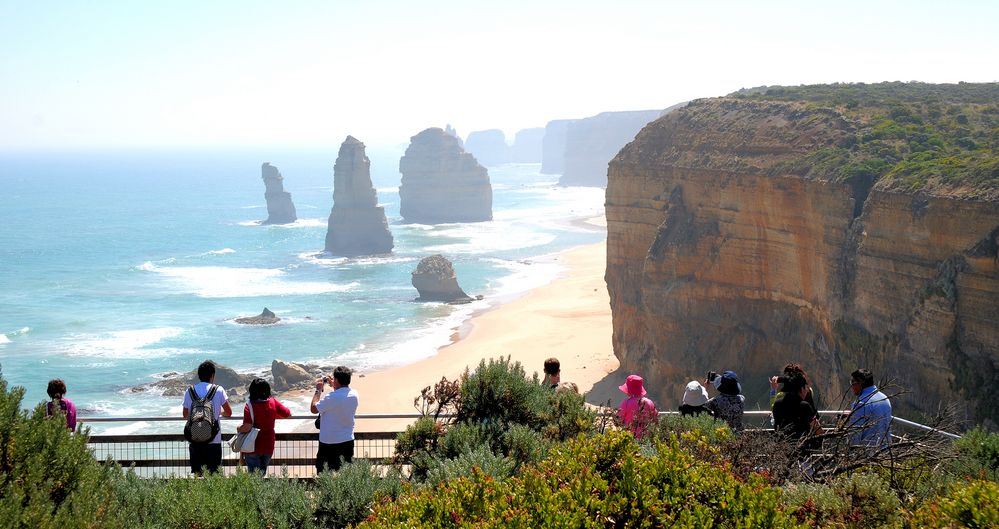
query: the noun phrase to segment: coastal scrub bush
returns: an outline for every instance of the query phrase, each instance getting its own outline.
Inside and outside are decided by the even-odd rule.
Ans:
[[[947,494],[917,509],[910,517],[907,526],[914,528],[968,528],[979,529],[999,527],[999,484],[992,481],[975,480],[956,484]]]
[[[433,459],[427,473],[426,483],[430,486],[434,487],[444,482],[461,477],[470,476],[477,472],[501,481],[511,476],[514,470],[515,462],[509,458],[495,453],[483,445],[470,451],[462,453],[451,459]]]
[[[995,481],[999,480],[999,433],[990,433],[979,427],[967,432],[959,439],[953,443],[958,453],[958,457],[955,462],[954,470],[962,474],[984,479]]]
[[[784,489],[783,502],[797,518],[812,527],[840,527],[853,528],[896,527],[901,524],[901,504],[886,482],[876,474],[868,473],[860,473],[851,475],[840,476],[828,484],[820,484],[810,483],[789,485]]]
[[[20,408],[25,391],[22,387],[8,388],[8,382],[0,375],[0,519],[6,527],[69,528],[86,526],[94,520],[109,519],[109,526],[113,526],[116,507],[110,483],[114,476],[114,469],[106,469],[97,462],[87,448],[87,436],[86,432],[72,433],[66,428],[65,418],[59,413],[52,417],[46,417],[44,404],[37,405],[30,411]]]
[[[456,410],[453,424],[429,415],[419,419],[398,436],[395,451],[395,464],[408,466],[412,480],[418,482],[426,480],[431,470],[435,469],[435,483],[445,475],[466,475],[476,460],[489,465],[491,470],[481,469],[491,476],[500,480],[525,465],[541,460],[550,444],[593,431],[597,413],[587,408],[581,395],[571,391],[554,391],[541,384],[536,373],[529,379],[521,364],[502,357],[481,362],[475,371],[466,371],[459,381],[458,399],[447,399]],[[427,387],[415,401],[429,402],[427,395],[441,393]],[[492,456],[486,457],[481,450],[491,451]],[[508,463],[512,465],[512,470],[507,470]]]
[[[798,523],[779,507],[780,490],[766,485],[758,476],[741,481],[723,467],[699,461],[675,446],[658,443],[654,454],[645,457],[628,432],[610,432],[589,437],[582,436],[552,447],[547,458],[537,465],[525,467],[515,476],[501,482],[475,468],[469,476],[443,482],[434,488],[417,489],[400,497],[396,502],[378,505],[371,517],[359,526],[367,528],[412,527],[704,527],[765,527],[772,528],[799,527]]]
[[[402,492],[402,478],[397,472],[391,472],[385,477],[380,476],[374,467],[368,461],[356,461],[345,465],[337,472],[321,472],[315,480],[316,518],[319,527],[338,528],[356,525],[369,515],[373,504],[394,499]]]

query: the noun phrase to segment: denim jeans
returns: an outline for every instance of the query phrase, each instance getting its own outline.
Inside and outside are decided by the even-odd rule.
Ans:
[[[270,462],[272,455],[264,455],[244,454],[244,459],[248,473],[258,470],[263,474],[266,475],[268,466]]]

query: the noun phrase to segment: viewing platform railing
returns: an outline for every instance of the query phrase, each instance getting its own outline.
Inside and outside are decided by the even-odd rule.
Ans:
[[[176,433],[90,434],[88,443],[96,459],[103,461],[109,458],[124,467],[132,467],[139,476],[150,477],[186,476],[190,474],[188,444],[182,433],[184,419],[177,417],[80,417],[77,421],[83,425],[145,423],[172,423],[176,425]],[[306,431],[277,433],[274,453],[270,465],[269,475],[279,475],[285,471],[289,477],[310,478],[315,476],[315,457],[318,447],[318,432],[312,424],[316,416],[291,416],[288,421],[304,421]],[[420,417],[417,413],[399,414],[358,414],[355,419],[359,429],[355,433],[354,460],[363,459],[378,464],[386,464],[394,455],[396,438],[400,431],[366,431],[361,425],[367,422],[382,419],[411,422]],[[233,453],[225,443],[233,436],[239,418],[223,418],[222,429],[223,446],[222,473],[233,473],[241,464],[239,454]],[[744,423],[748,431],[761,433],[770,429],[769,411],[745,411]],[[955,440],[961,436],[895,417],[892,426],[894,432],[918,430],[932,432]],[[824,410],[819,412],[824,421],[831,424],[845,412],[836,410]],[[679,414],[674,411],[660,412],[660,416]]]

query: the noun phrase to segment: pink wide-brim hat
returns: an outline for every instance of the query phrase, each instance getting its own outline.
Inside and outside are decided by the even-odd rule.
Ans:
[[[626,380],[625,384],[618,386],[620,390],[629,396],[644,397],[647,393],[643,385],[643,377],[636,375],[629,375]]]

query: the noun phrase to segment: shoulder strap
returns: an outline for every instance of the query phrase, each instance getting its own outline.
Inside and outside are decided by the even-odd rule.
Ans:
[[[195,403],[199,404],[203,404],[205,400],[204,398],[199,398],[193,385],[189,386],[189,392],[191,396],[192,402],[192,408]]]
[[[205,400],[209,400],[213,399],[218,387],[217,385],[210,385],[209,389],[205,396]]]
[[[247,404],[249,411],[251,419],[251,426],[255,426],[255,420],[253,408],[253,402],[248,400]]]

